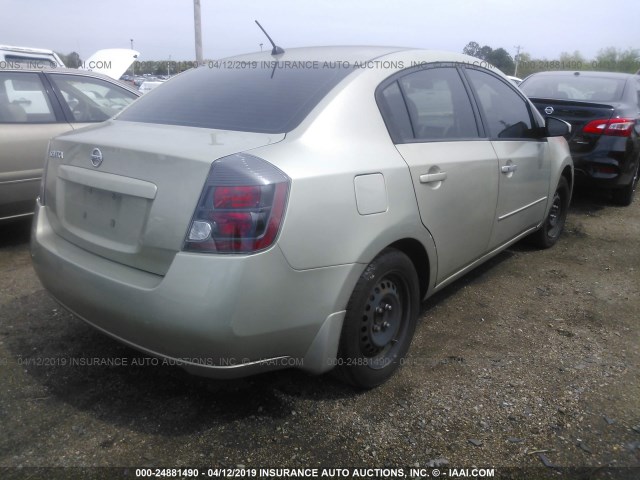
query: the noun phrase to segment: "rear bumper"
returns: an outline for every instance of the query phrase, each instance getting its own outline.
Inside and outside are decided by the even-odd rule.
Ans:
[[[575,179],[576,185],[600,188],[620,188],[628,185],[632,180],[639,161],[638,157],[638,153],[629,148],[626,150],[612,150],[604,151],[600,149],[594,151],[586,154],[572,153],[574,163]]]
[[[34,267],[43,285],[61,304],[88,323],[118,340],[146,353],[167,359],[194,373],[219,378],[233,378],[268,370],[293,367],[316,373],[327,371],[334,364],[345,308],[350,294],[364,266],[353,264],[299,271],[291,269],[277,246],[259,254],[247,256],[177,253],[166,276],[159,276],[116,263],[83,250],[57,235],[52,229],[47,216],[47,208],[38,204],[32,232],[31,250]]]

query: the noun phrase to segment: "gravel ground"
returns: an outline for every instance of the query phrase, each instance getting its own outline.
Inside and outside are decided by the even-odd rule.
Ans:
[[[456,468],[494,467],[498,476],[518,478],[640,478],[640,325],[637,317],[640,304],[640,198],[629,208],[614,207],[606,196],[579,195],[573,202],[565,234],[554,248],[541,252],[519,243],[424,303],[419,324],[406,364],[387,384],[368,392],[352,390],[327,375],[316,378],[297,371],[282,371],[235,381],[216,381],[190,376],[177,367],[154,365],[155,361],[98,333],[59,307],[44,291],[32,270],[28,249],[29,224],[0,225],[0,470],[2,477],[34,478],[123,474],[133,476],[135,467],[252,468],[400,468],[423,468],[440,467],[443,476],[456,476]],[[130,470],[35,470],[29,467],[97,467],[126,467]],[[123,365],[105,365],[106,358]]]

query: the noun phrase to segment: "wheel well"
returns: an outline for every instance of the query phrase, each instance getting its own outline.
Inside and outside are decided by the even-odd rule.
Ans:
[[[569,187],[570,193],[573,189],[573,177],[571,172],[571,168],[567,165],[563,170],[561,174],[567,181]]]
[[[423,298],[427,291],[429,283],[429,259],[425,249],[421,243],[414,239],[404,239],[395,242],[388,247],[393,248],[401,251],[409,257],[413,264],[419,279],[420,291],[420,298]]]

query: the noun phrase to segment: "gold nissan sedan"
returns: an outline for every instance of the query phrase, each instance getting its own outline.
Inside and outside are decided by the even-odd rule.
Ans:
[[[277,49],[259,52],[204,65],[184,73],[149,92],[111,120],[52,139],[32,229],[31,250],[34,268],[43,285],[63,306],[99,330],[128,345],[197,374],[227,379],[290,366],[318,375],[336,367],[344,380],[360,388],[372,388],[384,382],[400,367],[412,341],[422,298],[428,297],[515,242],[529,235],[539,247],[550,248],[561,236],[573,186],[573,165],[565,138],[571,126],[551,116],[545,120],[523,94],[500,71],[462,54],[390,47],[330,47]]]

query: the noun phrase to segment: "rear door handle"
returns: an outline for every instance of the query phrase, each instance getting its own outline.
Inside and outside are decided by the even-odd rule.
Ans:
[[[430,183],[439,182],[445,180],[447,176],[447,172],[439,172],[437,173],[420,175],[420,182],[423,183]]]
[[[501,172],[505,174],[511,173],[516,171],[517,169],[517,165],[513,164],[509,164],[511,165],[505,165],[501,167]]]

